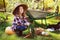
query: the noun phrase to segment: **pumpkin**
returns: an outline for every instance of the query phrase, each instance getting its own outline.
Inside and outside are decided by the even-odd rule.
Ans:
[[[5,33],[10,35],[14,34],[14,32],[11,27],[6,27],[5,32]]]

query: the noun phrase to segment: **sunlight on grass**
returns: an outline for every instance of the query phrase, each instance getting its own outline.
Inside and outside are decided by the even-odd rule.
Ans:
[[[54,38],[56,40],[60,40],[60,34],[56,33],[58,34],[50,32],[49,33],[53,39]]]
[[[48,19],[46,20],[47,24],[58,24],[56,23],[60,22],[60,20],[59,20],[52,18],[50,19]],[[36,22],[40,24],[41,22],[41,20],[35,20]],[[45,23],[44,19],[43,21],[42,19],[43,23],[44,25]]]

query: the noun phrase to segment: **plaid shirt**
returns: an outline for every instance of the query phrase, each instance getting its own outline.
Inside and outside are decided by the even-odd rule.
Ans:
[[[12,25],[12,29],[16,29],[16,27],[18,24],[21,25],[25,25],[25,23],[30,23],[28,22],[26,17],[25,16],[23,21],[22,18],[16,17],[14,17],[14,20]]]

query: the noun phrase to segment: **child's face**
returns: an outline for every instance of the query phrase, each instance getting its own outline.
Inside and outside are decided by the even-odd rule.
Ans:
[[[25,12],[24,11],[23,7],[20,6],[19,8],[19,12],[21,13]]]

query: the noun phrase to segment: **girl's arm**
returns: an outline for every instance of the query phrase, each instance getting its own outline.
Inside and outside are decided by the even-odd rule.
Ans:
[[[15,17],[13,21],[12,28],[15,29],[16,29],[16,26],[19,25],[20,25],[20,21],[18,17]]]
[[[21,19],[20,21],[19,17],[15,17],[15,21],[17,25],[21,25]]]
[[[30,24],[31,23],[27,20],[29,20],[26,16],[25,21],[25,25],[29,26]]]
[[[12,28],[13,30],[17,28],[16,27],[17,23],[15,17],[12,24]]]

